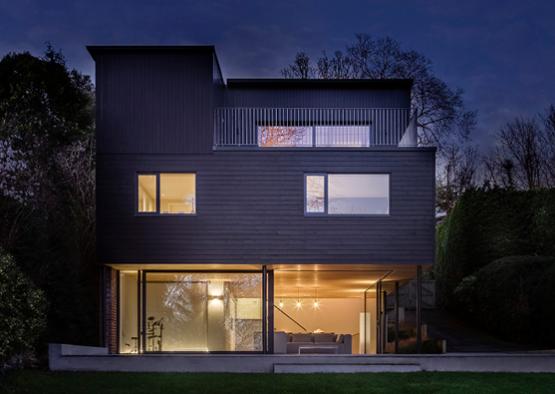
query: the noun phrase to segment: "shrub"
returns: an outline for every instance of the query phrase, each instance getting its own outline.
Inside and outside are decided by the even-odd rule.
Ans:
[[[459,200],[444,222],[438,226],[436,263],[434,269],[439,304],[449,307],[454,303],[453,292],[463,279],[495,260],[506,256],[527,255],[555,256],[555,190],[520,191],[501,189],[492,190],[468,190]]]
[[[32,282],[22,273],[11,256],[0,251],[0,368],[6,365],[15,357],[33,351],[37,340],[45,328],[46,301],[42,291],[36,288]]]
[[[554,330],[553,306],[555,302],[555,258],[549,257],[527,256],[512,256],[496,260],[480,269],[472,275],[464,278],[454,292],[456,304],[468,317],[493,334],[510,341],[524,343],[532,343],[544,346],[555,346],[555,339],[552,334]]]

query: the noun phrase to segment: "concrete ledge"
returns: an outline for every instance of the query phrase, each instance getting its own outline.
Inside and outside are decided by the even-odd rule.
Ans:
[[[135,372],[219,372],[252,373],[292,372],[296,368],[295,372],[377,372],[408,372],[417,368],[423,371],[454,372],[544,372],[555,373],[555,353],[477,353],[425,355],[377,355],[373,356],[359,355],[296,355],[276,354],[272,355],[252,354],[170,354],[118,355],[108,354],[105,348],[84,347],[56,344],[51,344],[49,348],[49,368],[54,371],[112,371]]]
[[[109,353],[107,347],[102,347],[82,346],[78,345],[58,344],[54,344],[50,346],[60,346],[60,355],[65,356],[71,356],[76,355],[80,356],[87,355],[108,355]]]
[[[407,372],[418,372],[422,371],[421,367],[417,364],[393,364],[371,363],[369,364],[274,364],[274,373],[298,373],[302,374],[307,373],[369,373],[392,372],[404,373]]]

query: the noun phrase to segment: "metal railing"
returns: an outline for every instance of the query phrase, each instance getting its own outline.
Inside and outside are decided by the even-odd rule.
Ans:
[[[362,146],[396,146],[401,139],[407,127],[409,120],[409,109],[401,108],[268,108],[243,107],[221,107],[214,110],[214,147],[262,147],[273,146],[261,143],[261,132],[267,131],[272,128],[294,128],[296,133],[304,133],[301,137],[302,143],[290,145],[272,145],[276,146],[310,146],[314,147],[327,146],[352,146],[353,143]],[[366,126],[368,131],[368,136],[362,139],[359,135]]]

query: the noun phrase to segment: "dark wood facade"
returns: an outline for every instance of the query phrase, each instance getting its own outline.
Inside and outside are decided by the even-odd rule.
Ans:
[[[325,108],[345,107],[406,108],[410,107],[410,83],[406,81],[347,83],[320,82],[298,83],[231,81],[227,87],[223,85],[217,61],[211,47],[136,48],[118,47],[89,47],[97,63],[98,134],[97,207],[98,255],[102,264],[131,263],[333,263],[428,264],[434,261],[434,244],[435,149],[431,148],[306,149],[258,150],[241,149],[213,150],[213,108],[222,106],[239,107],[255,106]],[[342,173],[390,173],[390,216],[361,217],[308,217],[304,215],[304,174],[317,172]],[[135,177],[138,172],[196,172],[196,216],[140,216],[135,214],[136,202]]]

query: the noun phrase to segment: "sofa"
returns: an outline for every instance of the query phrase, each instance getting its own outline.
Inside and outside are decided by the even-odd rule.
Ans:
[[[352,354],[352,337],[350,334],[320,333],[289,333],[278,331],[274,333],[274,353],[283,354]]]

